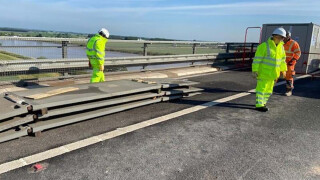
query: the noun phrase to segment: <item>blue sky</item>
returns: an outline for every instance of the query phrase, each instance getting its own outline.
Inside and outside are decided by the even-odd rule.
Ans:
[[[62,0],[0,0],[0,27],[14,27],[36,29],[90,33],[95,33],[99,28],[104,27],[108,28],[111,34],[150,37],[158,37],[187,40],[222,41],[232,41],[239,42],[244,40],[244,33],[247,26],[261,26],[265,23],[306,23],[313,22],[320,25],[320,0],[271,0],[267,1],[255,0],[210,0],[139,0]],[[258,36],[257,30],[251,30],[248,37],[250,41],[258,41]]]

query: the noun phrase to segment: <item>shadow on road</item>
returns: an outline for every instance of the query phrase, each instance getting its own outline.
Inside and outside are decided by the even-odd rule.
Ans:
[[[203,92],[210,93],[226,93],[230,92],[237,93],[242,93],[243,91],[225,89],[221,88],[206,88],[198,87],[204,89]]]
[[[242,109],[246,109],[253,110],[255,109],[255,105],[253,104],[248,104],[232,103],[225,103],[217,105],[219,107],[235,108]]]
[[[302,79],[294,82],[295,89],[293,91],[293,96],[303,97],[308,98],[316,99],[320,99],[320,78],[315,78],[313,79],[309,78],[305,78],[307,79]],[[282,86],[275,87],[274,90],[274,95],[280,95],[284,96],[286,89],[286,85],[280,85]]]

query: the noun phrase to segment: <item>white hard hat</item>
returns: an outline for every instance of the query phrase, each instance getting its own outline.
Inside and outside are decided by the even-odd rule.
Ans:
[[[101,33],[107,38],[109,38],[109,31],[107,29],[103,28],[98,32]]]
[[[273,31],[272,35],[279,35],[285,38],[286,36],[286,30],[284,28],[280,27],[281,28],[277,28]]]

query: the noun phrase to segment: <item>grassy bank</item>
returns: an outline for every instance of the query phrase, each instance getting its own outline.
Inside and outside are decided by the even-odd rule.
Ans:
[[[17,54],[5,51],[0,51],[0,60],[11,60],[26,59],[30,59],[32,58],[28,57]]]

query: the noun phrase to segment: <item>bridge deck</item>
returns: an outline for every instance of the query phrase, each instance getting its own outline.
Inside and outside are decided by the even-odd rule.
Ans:
[[[145,128],[68,153],[43,161],[49,164],[49,168],[38,174],[27,174],[28,167],[19,168],[7,173],[0,175],[0,179],[18,179],[22,176],[26,179],[57,179],[62,178],[83,179],[319,179],[320,175],[320,140],[320,123],[319,119],[320,97],[320,79],[305,78],[296,82],[293,97],[284,97],[285,85],[277,86],[268,104],[270,111],[266,113],[262,113],[254,111],[255,94],[236,97],[241,93],[255,88],[255,82],[251,77],[251,73],[244,71],[229,72],[191,78],[189,80],[201,82],[197,87],[205,89],[203,94],[178,101],[150,105],[138,108],[51,130],[40,138],[24,137],[17,140],[0,144],[0,163],[6,162],[30,155],[45,151],[49,149],[115,130],[115,129],[146,121],[156,117],[162,117],[169,118],[172,113],[183,111],[184,115],[174,117],[168,121]],[[220,104],[207,103],[224,98],[231,100]]]

